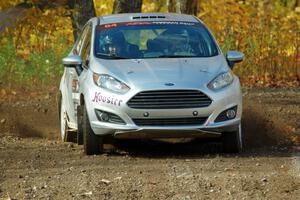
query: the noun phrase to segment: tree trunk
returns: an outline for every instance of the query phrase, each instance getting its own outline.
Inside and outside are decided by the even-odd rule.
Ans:
[[[142,0],[115,0],[113,8],[113,14],[122,13],[139,13],[141,12],[142,4]]]
[[[289,6],[288,5],[288,0],[281,0],[282,5],[285,7]],[[274,1],[274,3],[275,3],[275,2]]]
[[[176,0],[167,0],[167,4],[168,12],[176,12],[176,6],[175,8]]]
[[[295,0],[294,9],[297,9],[295,8],[300,7],[300,0]]]
[[[86,22],[91,18],[96,16],[95,7],[94,9],[94,4],[93,0],[69,0],[68,4],[71,9],[72,9],[72,13],[71,15],[73,30],[74,40],[76,40],[78,38],[81,31]]]
[[[196,17],[198,10],[198,1],[200,0],[176,0],[176,12],[178,13],[182,13],[186,14],[195,15]]]

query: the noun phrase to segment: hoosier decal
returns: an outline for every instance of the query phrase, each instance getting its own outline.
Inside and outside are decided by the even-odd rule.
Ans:
[[[120,106],[122,102],[122,100],[112,97],[108,96],[101,95],[101,92],[95,92],[95,93],[94,97],[92,101],[95,102],[101,102],[117,106]]]

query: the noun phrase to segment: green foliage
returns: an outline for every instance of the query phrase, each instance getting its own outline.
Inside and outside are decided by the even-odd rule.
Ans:
[[[49,48],[42,52],[35,51],[31,53],[29,59],[25,59],[17,55],[12,39],[4,41],[0,50],[0,80],[4,82],[4,84],[10,87],[23,86],[27,86],[34,87],[38,85],[49,85],[57,82],[61,76],[63,71],[63,66],[61,63],[61,59],[69,53],[70,47],[67,43],[63,54],[57,55],[55,48]]]
[[[1,33],[0,44],[0,79],[4,86],[40,86],[44,86],[53,84],[57,85],[57,82],[63,70],[61,63],[61,58],[67,55],[73,43],[73,37],[71,22],[69,18],[65,17],[66,9],[62,8],[48,9],[42,11],[37,8],[31,8],[26,11],[27,15],[26,17],[19,20],[16,26]]]
[[[25,68],[25,64],[24,60],[21,60],[17,57],[15,48],[13,45],[12,39],[8,39],[7,41],[2,44],[2,48],[0,48],[0,79],[9,82],[11,82],[15,80],[21,80],[22,78],[22,72]]]

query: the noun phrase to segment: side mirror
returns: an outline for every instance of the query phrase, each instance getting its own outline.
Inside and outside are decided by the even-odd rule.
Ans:
[[[226,57],[227,60],[230,67],[233,68],[234,64],[237,63],[238,63],[244,60],[244,54],[238,51],[228,51]]]
[[[73,67],[75,68],[77,66],[81,66],[82,64],[82,60],[80,56],[76,55],[70,55],[72,56],[68,56],[64,58],[63,59],[62,61],[64,66],[67,67]]]

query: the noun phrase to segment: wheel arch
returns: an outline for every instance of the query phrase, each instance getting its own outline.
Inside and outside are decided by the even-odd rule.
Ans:
[[[60,89],[57,93],[56,98],[56,103],[58,114],[58,118],[60,122],[61,116],[61,107],[62,97],[62,93]]]

